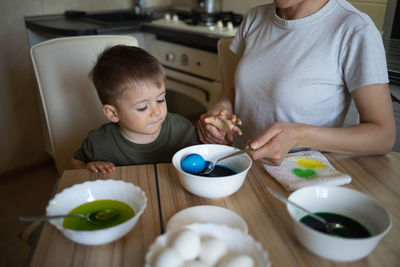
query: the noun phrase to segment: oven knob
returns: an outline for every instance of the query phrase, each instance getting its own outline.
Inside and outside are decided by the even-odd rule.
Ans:
[[[168,13],[166,13],[164,17],[166,19],[164,20],[170,21],[171,19],[171,15]]]
[[[181,58],[181,63],[183,66],[187,66],[189,62],[189,58],[186,54],[182,54],[180,60]]]
[[[166,54],[166,61],[169,62],[173,62],[175,59],[175,54],[171,52],[170,52]]]
[[[179,19],[178,15],[173,15],[172,19],[174,22],[178,22],[179,20]]]
[[[217,28],[219,29],[223,29],[224,26],[222,20],[218,20],[217,23]]]
[[[233,24],[230,20],[227,24],[228,31],[229,30],[233,30]]]

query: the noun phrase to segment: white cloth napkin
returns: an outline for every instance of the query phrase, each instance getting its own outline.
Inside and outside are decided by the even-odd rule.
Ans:
[[[289,153],[282,162],[280,166],[274,166],[264,165],[265,170],[288,191],[292,191],[306,186],[315,185],[343,185],[351,182],[351,177],[338,171],[332,166],[324,155],[317,151],[300,151],[302,152]]]

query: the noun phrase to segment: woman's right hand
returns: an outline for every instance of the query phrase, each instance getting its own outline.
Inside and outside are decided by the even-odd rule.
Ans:
[[[211,124],[205,122],[205,119],[209,117],[216,116],[220,113],[221,110],[217,110],[213,109],[215,110],[211,110],[204,114],[200,116],[200,118],[197,124],[197,129],[199,137],[201,142],[210,144],[223,144],[225,145],[233,141],[233,133],[231,132],[223,133],[219,131],[216,127]]]

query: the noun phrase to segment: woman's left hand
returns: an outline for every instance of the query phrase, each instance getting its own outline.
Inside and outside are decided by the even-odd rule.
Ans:
[[[265,132],[256,138],[248,142],[248,145],[256,151],[249,152],[249,154],[253,160],[259,160],[261,163],[274,166],[279,166],[288,152],[294,147],[296,146],[298,135],[298,124],[293,123],[281,122],[276,122],[269,127]]]

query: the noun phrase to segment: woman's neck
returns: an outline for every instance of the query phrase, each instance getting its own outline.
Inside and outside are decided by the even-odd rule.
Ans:
[[[282,1],[276,0],[275,3],[277,7],[277,13],[280,18],[287,20],[293,20],[300,19],[304,18],[313,14],[322,8],[329,0],[309,0],[297,1],[297,3],[291,4],[287,4],[286,5],[287,1]]]

